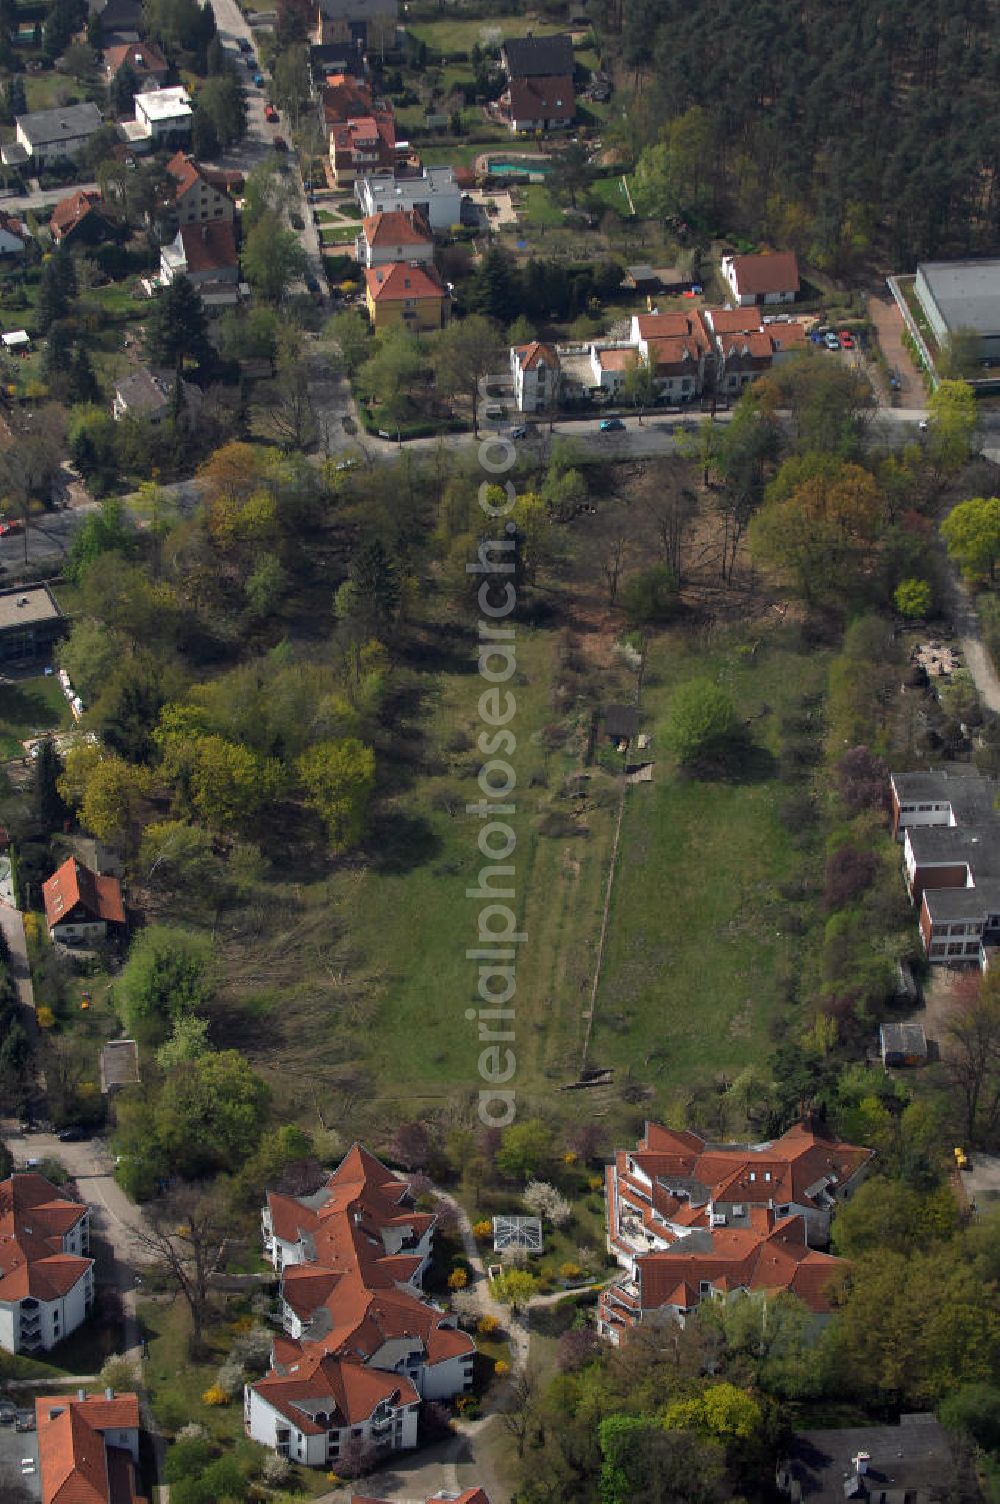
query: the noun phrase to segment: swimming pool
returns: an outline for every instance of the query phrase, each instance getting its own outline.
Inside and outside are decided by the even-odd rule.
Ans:
[[[490,172],[497,175],[512,176],[543,176],[552,171],[552,165],[547,162],[532,163],[527,161],[513,162],[490,158],[489,167]]]

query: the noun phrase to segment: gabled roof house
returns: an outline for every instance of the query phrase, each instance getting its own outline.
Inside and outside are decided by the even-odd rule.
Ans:
[[[16,1172],[0,1185],[0,1347],[10,1352],[31,1353],[52,1348],[83,1322],[93,1302],[93,1261],[89,1256],[89,1214],[87,1206],[64,1198],[46,1178],[34,1172]]]
[[[606,1176],[608,1248],[627,1272],[600,1296],[598,1329],[615,1342],[624,1329],[663,1309],[682,1320],[707,1296],[724,1296],[740,1290],[792,1291],[817,1315],[830,1310],[829,1291],[847,1271],[844,1262],[816,1249],[828,1241],[831,1210],[863,1180],[873,1153],[835,1140],[805,1121],[788,1130],[779,1140],[758,1144],[715,1144],[689,1131],[673,1131],[650,1123],[636,1150],[618,1152]]]
[[[722,275],[730,288],[738,306],[794,302],[800,290],[800,281],[796,254],[792,250],[767,254],[723,256],[721,264]]]
[[[569,36],[529,37],[506,40],[501,49],[501,60],[507,82],[495,110],[509,125],[513,133],[567,128],[575,117],[574,61],[572,45]]]
[[[420,1282],[430,1254],[435,1217],[416,1211],[408,1187],[359,1144],[354,1146],[319,1191],[304,1198],[268,1193],[263,1219],[265,1252],[281,1275],[282,1335],[275,1338],[269,1375],[245,1390],[245,1426],[250,1437],[308,1466],[333,1466],[354,1441],[377,1449],[398,1450],[415,1446],[420,1400],[447,1398],[466,1389],[471,1382],[474,1344],[449,1315],[420,1295]]]
[[[102,1396],[80,1391],[73,1397],[63,1395],[42,1397],[34,1401],[42,1504],[147,1504],[138,1491],[139,1434],[140,1426],[138,1398],[134,1393],[117,1394],[107,1389]]]
[[[116,928],[126,924],[121,885],[117,878],[98,875],[74,857],[69,857],[43,885],[43,900],[50,939],[65,944],[93,944],[105,939]]]
[[[359,263],[367,267],[383,266],[396,262],[418,262],[426,265],[433,260],[434,246],[432,233],[423,217],[418,210],[385,212],[365,217],[356,245],[356,255]]]

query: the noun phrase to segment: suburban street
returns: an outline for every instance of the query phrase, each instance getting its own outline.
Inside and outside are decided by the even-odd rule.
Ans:
[[[278,135],[291,143],[291,129],[287,118],[281,115],[277,125],[267,124],[264,113],[268,97],[268,83],[262,88],[254,87],[250,71],[244,71],[247,106],[247,131],[244,140],[231,152],[221,156],[212,165],[245,173],[271,153],[274,136]],[[305,253],[309,271],[325,294],[326,285],[318,232],[313,220],[311,207],[308,203],[294,152],[281,159],[287,170],[285,175],[290,197],[289,211],[300,213],[306,228],[296,233]],[[225,43],[237,43],[241,37],[255,46],[254,35],[236,0],[214,0],[213,6],[220,38]]]

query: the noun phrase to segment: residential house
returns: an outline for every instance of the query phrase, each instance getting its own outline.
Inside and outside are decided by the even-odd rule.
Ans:
[[[618,1342],[622,1330],[660,1313],[682,1320],[706,1297],[724,1297],[741,1290],[791,1290],[817,1315],[830,1310],[830,1290],[846,1271],[843,1262],[816,1249],[828,1241],[831,1212],[864,1179],[873,1153],[832,1139],[810,1122],[801,1122],[776,1141],[757,1144],[715,1144],[691,1132],[678,1132],[647,1123],[645,1135],[634,1151],[619,1151],[606,1175],[608,1246],[626,1273],[600,1296],[598,1326],[603,1335]]]
[[[507,122],[513,133],[543,131],[569,128],[575,117],[574,61],[572,44],[568,36],[536,38],[530,36],[506,41],[501,48],[501,63],[506,76],[506,84],[496,106],[496,113]]]
[[[903,844],[903,867],[908,894],[919,912],[919,931],[929,962],[969,961],[987,969],[991,951],[1000,941],[1000,816],[995,807],[1000,784],[966,765],[952,765],[942,769],[890,775],[892,833]]]
[[[281,1276],[281,1315],[285,1334],[274,1339],[270,1374],[245,1389],[245,1425],[249,1436],[308,1466],[331,1466],[354,1445],[373,1446],[380,1450],[400,1450],[416,1445],[418,1410],[422,1399],[447,1399],[469,1388],[475,1344],[456,1327],[454,1318],[421,1296],[420,1283],[430,1257],[435,1217],[416,1210],[408,1187],[360,1145],[355,1145],[323,1186],[311,1196],[295,1197],[269,1192],[262,1219],[266,1255]]]
[[[116,380],[112,405],[112,415],[116,422],[128,417],[145,419],[152,422],[162,421],[170,411],[173,378],[162,375],[155,375],[145,367],[138,366]]]
[[[70,857],[42,885],[42,895],[50,939],[61,944],[98,944],[114,934],[126,923],[120,881],[115,877],[98,875],[74,857]]]
[[[382,55],[395,46],[398,20],[398,0],[318,0],[309,39],[313,64],[364,75],[366,53]]]
[[[193,114],[190,96],[183,86],[148,91],[135,95],[135,114],[134,129],[128,134],[134,145],[143,139],[152,143],[155,149],[179,143],[190,136]]]
[[[338,188],[352,187],[359,176],[394,169],[397,159],[397,148],[395,122],[391,109],[372,110],[366,115],[333,124],[330,128],[329,151],[335,183]]]
[[[752,380],[794,354],[801,353],[810,347],[803,325],[786,319],[765,321],[759,309],[755,307],[746,309],[704,309],[701,317],[713,336],[716,358],[715,390],[720,393],[737,394]]]
[[[636,349],[631,346],[602,346],[595,343],[590,348],[591,385],[608,394],[612,400],[620,396],[624,390],[627,374],[636,364],[639,357]]]
[[[436,268],[419,262],[396,262],[390,265],[365,269],[366,304],[372,328],[376,331],[402,324],[414,330],[429,330],[442,328],[447,319],[448,297]]]
[[[98,1395],[79,1390],[75,1396],[61,1395],[35,1399],[35,1414],[42,1504],[148,1504],[139,1491],[139,1405],[136,1393],[115,1393],[111,1388]]]
[[[645,264],[627,266],[623,284],[626,289],[648,295],[679,295],[691,289],[693,285],[692,279],[675,267],[666,267],[654,268]]]
[[[354,188],[354,194],[366,218],[389,211],[419,212],[433,233],[443,233],[461,222],[461,192],[454,170],[449,167],[425,167],[420,173],[398,177],[385,173],[366,175],[357,179]]]
[[[0,259],[12,256],[23,256],[32,235],[24,221],[15,215],[0,211]]]
[[[99,17],[101,24],[101,32],[105,48],[117,43],[136,42],[145,31],[145,19],[141,0],[88,0],[88,12],[91,17]]]
[[[16,142],[35,171],[40,171],[53,162],[76,156],[104,125],[100,110],[91,102],[59,108],[32,112],[15,118]]]
[[[560,358],[554,346],[536,340],[524,345],[510,347],[511,375],[516,405],[521,412],[544,412],[553,410],[558,403],[561,379]]]
[[[575,119],[576,107],[572,74],[540,78],[513,79],[505,87],[497,103],[499,116],[505,120],[513,134],[544,132],[569,128]]]
[[[102,1095],[109,1095],[125,1086],[138,1085],[141,1081],[137,1041],[125,1038],[106,1042],[100,1053],[100,1079]]]
[[[230,175],[201,165],[189,154],[179,151],[166,163],[166,170],[174,184],[172,197],[166,205],[179,226],[199,224],[219,220],[233,223],[236,207],[229,192]]]
[[[0,1347],[9,1352],[32,1353],[51,1349],[84,1322],[94,1300],[93,1259],[89,1257],[89,1214],[87,1206],[64,1198],[46,1178],[34,1172],[16,1172],[0,1184]]]
[[[49,228],[54,242],[58,244],[64,243],[71,247],[75,246],[104,244],[116,234],[103,211],[101,192],[76,190],[58,202],[53,209],[49,223]]]
[[[53,647],[65,630],[65,619],[55,597],[46,585],[33,585],[0,591],[0,665],[4,668],[24,667],[51,653]]]
[[[334,1470],[341,1458],[349,1456],[352,1448],[399,1451],[416,1447],[420,1397],[411,1380],[351,1361],[340,1361],[319,1351],[278,1369],[245,1390],[245,1427],[250,1438],[301,1465]]]
[[[106,47],[102,53],[103,68],[106,82],[110,85],[126,63],[136,77],[138,90],[145,90],[151,87],[160,88],[165,84],[169,71],[169,65],[157,47],[150,42],[138,40],[134,42],[122,42]]]
[[[356,245],[356,256],[360,265],[370,268],[389,265],[398,262],[419,263],[427,266],[433,262],[434,245],[430,229],[418,211],[390,211],[365,218]]]
[[[957,1469],[949,1435],[932,1413],[901,1414],[899,1424],[795,1432],[776,1468],[776,1487],[793,1504],[844,1504],[845,1500],[871,1501],[875,1504],[932,1504],[947,1498],[977,1498],[978,1488],[969,1493],[958,1487]]]
[[[722,276],[730,288],[738,306],[794,302],[800,290],[800,283],[797,258],[794,252],[787,251],[758,255],[743,255],[723,256],[721,263]]]
[[[217,219],[199,223],[182,224],[174,240],[161,248],[161,278],[165,284],[172,283],[177,277],[184,276],[197,288],[206,307],[232,306],[238,299],[239,260],[233,222],[226,219]]]
[[[380,103],[377,107],[369,83],[347,74],[335,73],[327,76],[321,94],[325,120],[328,127],[371,115],[378,108],[389,108]]]

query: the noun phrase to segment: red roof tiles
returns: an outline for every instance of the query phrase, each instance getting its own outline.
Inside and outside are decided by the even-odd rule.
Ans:
[[[86,1216],[86,1207],[59,1197],[55,1187],[43,1176],[33,1173],[16,1173],[0,1184],[0,1301],[19,1301],[29,1296],[48,1302],[62,1298],[92,1267],[91,1259],[63,1252],[63,1237]]]
[[[365,276],[369,293],[375,302],[393,302],[417,299],[444,299],[446,295],[436,267],[397,261],[389,266],[366,269]]]
[[[759,255],[738,255],[731,258],[736,288],[739,296],[763,296],[785,292],[799,293],[800,285],[797,258],[793,250]]]
[[[372,247],[389,245],[404,246],[424,246],[433,244],[432,234],[424,218],[417,210],[411,211],[389,211],[365,217],[363,221],[363,232],[366,242]]]
[[[130,1453],[106,1442],[104,1431],[139,1430],[138,1400],[135,1394],[122,1394],[109,1399],[88,1395],[83,1399],[58,1396],[39,1398],[35,1402],[42,1504],[145,1504],[136,1491],[136,1474]]]
[[[179,232],[189,275],[228,270],[238,265],[238,261],[233,224],[227,220],[212,220],[205,223],[182,225]]]
[[[71,856],[43,885],[43,898],[47,922],[50,928],[69,918],[77,909],[81,911],[81,922],[103,921],[124,924],[125,918],[120,884],[116,878],[98,875]]]

